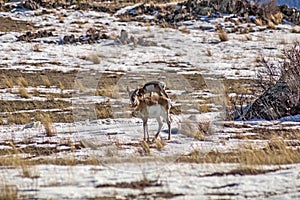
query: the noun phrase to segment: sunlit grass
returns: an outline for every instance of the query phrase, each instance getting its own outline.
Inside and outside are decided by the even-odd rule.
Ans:
[[[222,152],[218,151],[202,152],[199,150],[194,150],[187,155],[183,155],[176,160],[179,162],[184,162],[207,163],[237,163],[249,165],[272,165],[289,164],[300,163],[300,149],[294,149],[287,146],[284,141],[279,138],[272,138],[265,147],[261,148],[262,147],[257,147],[251,144],[242,146],[237,151]]]

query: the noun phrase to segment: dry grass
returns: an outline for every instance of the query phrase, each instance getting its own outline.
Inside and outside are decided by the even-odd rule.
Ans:
[[[255,17],[254,22],[257,26],[263,26],[263,23],[261,19],[260,18],[256,18]]]
[[[255,175],[264,174],[272,172],[274,172],[281,169],[280,167],[273,169],[262,169],[256,166],[256,167],[244,165],[241,165],[235,169],[231,170],[227,172],[216,172],[209,174],[202,175],[199,177],[203,177],[220,176],[227,176],[231,175],[235,176],[237,175],[241,176],[246,175]]]
[[[113,84],[108,84],[104,85],[104,87],[99,88],[98,90],[97,88],[96,95],[99,96],[103,96],[115,98],[119,98],[120,96],[120,94],[118,92],[118,86],[116,86],[116,85],[112,83]]]
[[[76,89],[80,91],[81,92],[83,92],[87,89],[81,81],[82,80],[75,80],[74,90],[75,89]]]
[[[45,86],[47,87],[45,88],[50,88],[51,87],[51,83],[48,77],[47,76],[43,76],[42,78]]]
[[[4,125],[5,124],[4,120],[2,116],[0,116],[0,125]]]
[[[120,188],[127,188],[143,190],[147,187],[162,187],[162,183],[161,183],[156,180],[150,180],[146,177],[144,175],[144,178],[138,181],[131,182],[127,183],[128,182],[123,182],[112,184],[100,184],[95,187],[98,188],[104,188],[109,187],[109,188],[113,187]]]
[[[143,153],[144,154],[148,155],[149,153],[150,155],[150,148],[149,144],[145,141],[144,140],[140,142],[140,146],[142,147]]]
[[[95,110],[97,118],[98,119],[112,118],[113,116],[112,108],[111,107],[111,103],[109,101],[105,101],[107,102],[97,103],[95,106]]]
[[[13,114],[9,114],[7,118],[8,124],[25,124],[30,122],[30,118],[28,114],[26,113],[15,113]]]
[[[35,52],[42,52],[40,48],[40,44],[34,44],[32,50]]]
[[[14,85],[12,77],[5,77],[4,80],[4,85],[9,88],[13,88]]]
[[[184,156],[182,156],[176,161],[183,162],[210,163],[238,163],[248,165],[276,165],[287,164],[300,163],[300,149],[293,149],[288,147],[283,140],[277,137],[278,138],[272,138],[268,144],[263,148],[258,147],[250,145],[241,146],[239,150],[231,152],[226,152],[212,151],[205,153],[201,153],[199,150],[195,150]]]
[[[276,28],[274,23],[270,20],[269,19],[267,23],[268,27],[268,28],[273,29],[275,29]]]
[[[166,141],[165,140],[161,140],[155,139],[155,145],[156,149],[160,151],[165,147],[166,143]]]
[[[26,98],[26,99],[30,98],[30,96],[26,88],[22,87],[20,88],[19,89],[19,94],[21,98]]]
[[[221,42],[222,41],[228,41],[229,40],[227,32],[224,30],[219,30],[218,32],[218,36]]]
[[[26,79],[23,77],[19,77],[17,80],[17,85],[19,85],[21,87],[28,87],[28,83]]]
[[[2,184],[0,186],[0,200],[14,200],[18,199],[18,189],[16,185],[12,185]]]
[[[90,156],[84,159],[79,159],[72,156],[67,156],[63,158],[57,158],[53,157],[36,159],[31,160],[29,159],[23,158],[17,155],[23,151],[19,151],[12,143],[12,147],[14,148],[13,152],[9,152],[7,156],[3,157],[0,157],[0,165],[3,166],[8,166],[21,167],[21,174],[25,175],[29,175],[29,177],[33,178],[37,178],[38,174],[35,169],[36,168],[30,168],[30,166],[37,165],[41,165],[45,164],[50,165],[62,165],[66,166],[83,165],[97,165],[102,164],[98,157],[92,156]],[[33,152],[34,154],[43,155],[44,155],[43,152]],[[50,153],[52,152],[48,152],[48,154]]]
[[[34,179],[39,178],[39,177],[38,173],[34,167],[22,162],[20,166],[21,166],[21,173],[24,178],[29,178]]]
[[[36,88],[33,90],[33,95],[35,96],[39,96],[40,94],[39,90]]]
[[[45,114],[41,116],[41,121],[45,129],[46,136],[50,137],[58,135],[57,134],[57,132],[49,115],[47,114]]]
[[[203,105],[199,105],[199,111],[202,113],[206,113],[211,111],[211,106],[207,104],[201,104]]]
[[[62,92],[65,88],[65,87],[61,81],[59,81],[59,87],[61,90]]]
[[[206,55],[210,57],[213,55],[211,50],[210,49],[206,49]]]

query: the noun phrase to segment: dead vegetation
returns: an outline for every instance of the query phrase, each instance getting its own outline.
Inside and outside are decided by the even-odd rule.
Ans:
[[[21,98],[24,98],[29,99],[30,97],[30,96],[26,88],[22,87],[20,88],[19,89],[19,93]]]
[[[54,126],[52,121],[49,115],[47,114],[45,114],[41,116],[41,121],[45,129],[45,132],[46,136],[50,137],[58,135],[57,134],[57,133]]]
[[[0,200],[14,200],[18,199],[18,189],[16,185],[12,185],[4,184],[2,183],[0,186]]]
[[[231,175],[235,176],[237,175],[241,176],[248,175],[257,175],[269,173],[278,171],[281,168],[271,169],[265,169],[257,167],[250,166],[244,165],[242,165],[234,169],[227,172],[216,172],[209,174],[200,175],[200,177],[220,176],[227,176]]]
[[[220,40],[220,41],[224,42],[229,40],[229,38],[227,32],[224,30],[222,29],[218,31],[218,36]]]
[[[238,163],[248,165],[274,165],[289,164],[300,163],[300,149],[294,149],[287,146],[283,140],[279,138],[275,138],[270,140],[266,146],[262,148],[249,144],[250,145],[241,146],[237,151],[227,152],[211,151],[206,153],[202,153],[198,150],[194,150],[187,155],[182,156],[176,160],[179,162],[184,162],[207,163]]]
[[[0,31],[3,32],[21,32],[30,31],[35,29],[33,24],[30,22],[28,22],[20,20],[16,20],[6,17],[0,17],[1,26],[0,27]]]
[[[149,180],[147,177],[143,176],[145,177],[138,181],[128,182],[130,183],[124,182],[123,182],[112,184],[100,184],[95,187],[98,188],[113,187],[120,188],[125,188],[136,189],[143,190],[147,187],[160,187],[163,185],[157,180]]]

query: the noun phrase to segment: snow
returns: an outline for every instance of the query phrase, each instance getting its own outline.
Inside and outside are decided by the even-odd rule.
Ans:
[[[185,34],[175,29],[142,26],[135,22],[119,22],[117,16],[129,10],[133,10],[137,5],[123,8],[112,16],[105,13],[90,11],[77,11],[58,9],[46,16],[33,14],[42,10],[4,13],[0,15],[33,22],[37,26],[53,28],[54,37],[36,39],[32,43],[15,42],[20,33],[10,32],[0,36],[0,67],[6,69],[21,69],[25,71],[41,71],[47,69],[62,71],[79,70],[76,80],[91,80],[94,76],[89,77],[83,72],[92,69],[99,73],[121,71],[123,75],[117,84],[120,88],[128,84],[128,80],[135,80],[139,85],[153,76],[168,80],[168,92],[178,98],[172,105],[183,105],[181,114],[172,116],[172,140],[167,142],[162,151],[152,147],[150,155],[141,155],[141,140],[143,136],[142,120],[135,118],[94,119],[77,121],[73,123],[53,123],[57,136],[46,137],[45,130],[41,122],[35,121],[25,125],[0,125],[0,149],[11,149],[9,142],[19,143],[20,147],[26,147],[22,142],[27,141],[38,147],[54,147],[60,152],[41,156],[36,159],[72,158],[81,159],[95,157],[104,163],[97,165],[77,165],[73,166],[47,165],[39,165],[29,166],[34,178],[23,177],[21,167],[1,167],[1,174],[5,184],[16,185],[20,195],[31,197],[37,199],[86,199],[100,196],[124,198],[142,193],[169,192],[185,195],[173,199],[217,199],[221,198],[254,199],[266,198],[277,199],[295,199],[300,198],[299,188],[300,164],[273,166],[250,166],[256,168],[279,169],[270,173],[255,175],[231,175],[215,176],[210,174],[227,172],[245,166],[223,163],[215,164],[179,163],[175,160],[181,155],[186,155],[195,150],[200,150],[204,154],[211,151],[229,152],[238,149],[248,141],[230,138],[238,133],[247,136],[257,134],[255,128],[286,127],[296,131],[300,129],[300,115],[288,116],[276,121],[264,121],[260,120],[231,122],[233,127],[226,127],[224,120],[225,109],[222,103],[226,100],[222,79],[250,79],[255,77],[257,65],[254,60],[259,54],[271,58],[277,55],[299,35],[287,33],[292,27],[286,25],[280,30],[250,33],[252,40],[243,40],[243,34],[229,34],[230,40],[220,44],[214,30],[215,24],[224,23],[221,19],[202,18],[198,21],[183,22],[190,29],[190,34]],[[123,28],[135,38],[142,38],[154,44],[146,46],[122,45],[112,40],[105,40],[92,45],[58,45],[63,36],[72,33],[78,36],[95,25],[104,25],[109,35],[118,35]],[[99,79],[91,83],[86,93],[79,93],[77,88],[62,92],[74,94],[72,98],[64,99],[73,103],[71,108],[80,110],[83,103],[93,105],[111,100],[115,116],[128,111],[119,104],[128,104],[127,94],[120,92],[121,97],[117,99],[93,95]],[[112,187],[95,188],[100,184],[140,181],[145,176],[151,180],[159,180],[163,187],[147,187],[142,191],[137,189]],[[196,90],[186,79],[184,75],[192,75],[201,74],[209,87],[204,90]],[[207,123],[210,130],[204,141],[196,140],[191,133],[198,129],[199,123]],[[8,93],[6,89],[0,89],[1,100],[12,101],[21,99],[18,95]],[[214,108],[208,113],[199,113],[198,103],[205,102],[201,99],[212,100],[207,106]],[[62,93],[59,88],[46,88],[41,86],[36,88],[27,88],[30,93],[35,89],[44,93]],[[97,64],[80,58],[94,53],[101,56],[101,63]],[[157,129],[156,120],[149,120],[149,131],[152,138]],[[73,152],[63,151],[71,148],[68,143],[81,144],[86,147]],[[167,137],[167,127],[165,123],[159,139],[165,141]],[[81,119],[85,112],[73,112],[74,118]],[[258,147],[267,144],[266,140],[255,140]],[[62,23],[58,22],[57,15],[66,15]],[[39,44],[40,52],[33,52],[34,44]],[[32,97],[27,100],[47,100],[42,97]],[[79,27],[74,21],[86,22]],[[206,56],[207,49],[212,52],[212,56]],[[31,155],[23,153],[19,156],[31,157]],[[210,29],[205,31],[199,30],[199,27]],[[222,101],[214,100],[221,97]],[[93,109],[88,111],[95,114]],[[51,40],[55,44],[48,44]],[[282,43],[283,38],[287,43]],[[36,62],[42,65],[36,66]]]

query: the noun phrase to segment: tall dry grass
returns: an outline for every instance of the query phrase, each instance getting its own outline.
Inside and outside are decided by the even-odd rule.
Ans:
[[[220,41],[225,42],[223,41],[228,41],[229,39],[227,32],[224,30],[222,29],[218,31],[218,36],[220,40]]]
[[[185,162],[208,163],[238,163],[248,165],[274,165],[289,164],[300,163],[300,149],[288,147],[283,140],[278,137],[273,137],[268,143],[265,147],[261,148],[251,144],[245,145],[240,147],[240,149],[236,151],[226,152],[213,151],[207,152],[202,152],[199,150],[194,150],[187,155],[182,156],[177,159],[178,162]]]
[[[19,89],[19,93],[20,97],[28,99],[29,97],[30,99],[30,96],[26,88],[22,87],[20,88]]]
[[[57,134],[57,132],[49,115],[47,114],[43,114],[41,117],[41,121],[45,129],[46,136],[50,137],[58,135]]]
[[[11,185],[4,183],[3,182],[0,186],[0,200],[14,200],[18,199],[18,189],[16,185]]]

